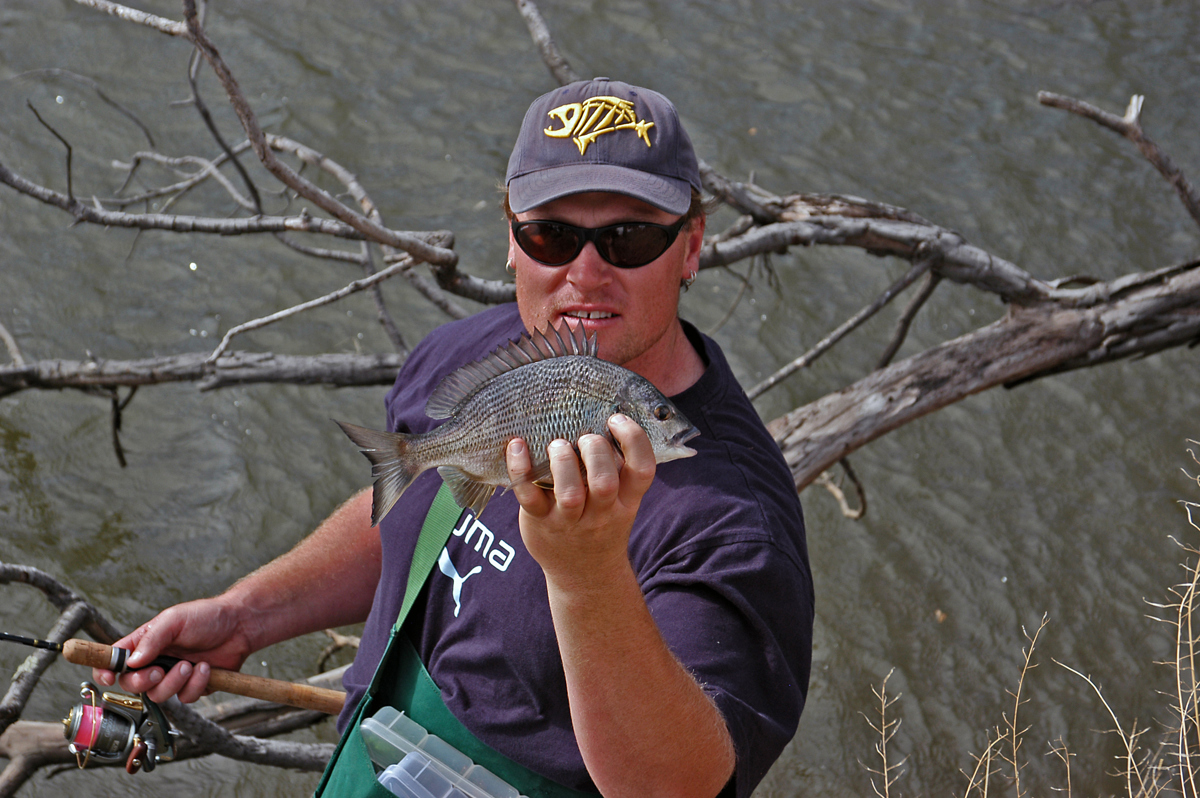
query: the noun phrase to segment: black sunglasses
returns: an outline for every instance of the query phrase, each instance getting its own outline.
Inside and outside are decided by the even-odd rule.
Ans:
[[[600,256],[608,263],[619,268],[635,268],[646,265],[661,256],[674,242],[687,220],[686,216],[670,226],[646,222],[626,222],[598,228],[586,228],[555,221],[512,221],[511,228],[514,239],[523,251],[537,262],[549,266],[562,266],[574,260],[589,241],[593,242]]]

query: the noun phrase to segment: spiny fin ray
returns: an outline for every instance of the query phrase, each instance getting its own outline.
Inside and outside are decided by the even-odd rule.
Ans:
[[[527,333],[495,350],[483,359],[468,364],[446,376],[433,391],[424,410],[431,419],[450,418],[486,383],[498,376],[526,365],[558,357],[571,356],[598,356],[597,336],[587,337],[579,324],[574,330],[564,321],[557,327],[547,327],[549,334],[540,329],[534,331],[533,336]]]

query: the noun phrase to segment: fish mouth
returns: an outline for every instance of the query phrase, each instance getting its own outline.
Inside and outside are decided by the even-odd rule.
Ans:
[[[657,462],[662,463],[693,456],[698,452],[685,444],[702,433],[693,425],[671,437],[656,458]]]

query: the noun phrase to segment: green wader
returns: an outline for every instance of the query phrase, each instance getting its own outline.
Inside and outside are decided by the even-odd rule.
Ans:
[[[432,734],[436,735],[531,798],[571,798],[575,796],[596,795],[567,788],[516,763],[477,739],[447,708],[440,693],[405,634],[400,631],[411,607],[462,513],[444,484],[439,490],[424,521],[416,547],[401,608],[391,633],[388,645],[367,691],[360,702],[328,765],[314,794],[318,798],[386,798],[392,794],[378,782],[359,728],[362,721],[387,704],[402,710]]]

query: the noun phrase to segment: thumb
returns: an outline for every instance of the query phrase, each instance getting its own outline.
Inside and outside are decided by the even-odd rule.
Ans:
[[[178,630],[173,628],[171,624],[165,622],[161,615],[138,628],[125,639],[126,647],[132,647],[132,652],[127,661],[127,668],[135,670],[150,665],[176,637]]]

